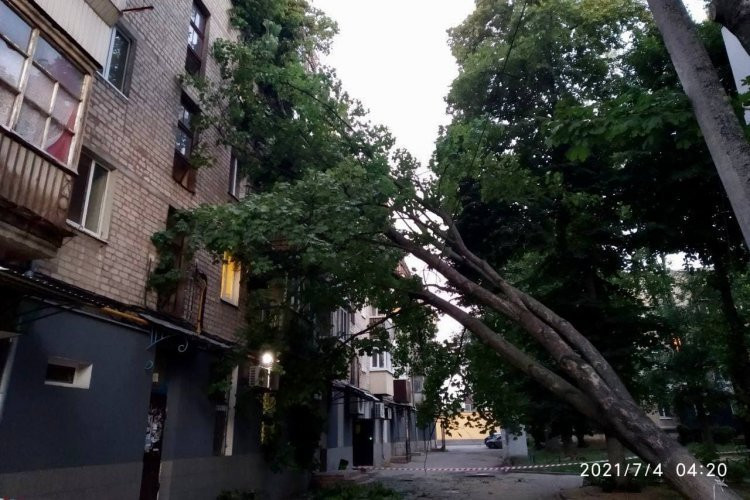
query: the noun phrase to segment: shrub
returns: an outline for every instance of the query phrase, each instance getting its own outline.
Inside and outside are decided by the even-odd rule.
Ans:
[[[718,444],[727,444],[731,442],[733,438],[737,435],[737,431],[733,427],[729,426],[717,426],[712,428],[712,432],[714,440]]]

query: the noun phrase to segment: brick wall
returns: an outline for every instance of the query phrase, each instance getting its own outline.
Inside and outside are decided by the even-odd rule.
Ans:
[[[153,267],[156,253],[150,239],[154,232],[164,229],[169,207],[188,208],[203,203],[222,203],[231,201],[228,191],[230,155],[226,148],[213,147],[215,166],[198,170],[196,191],[193,195],[172,179],[172,168],[176,126],[182,90],[177,77],[184,72],[186,44],[193,0],[152,1],[153,10],[123,14],[121,23],[136,41],[129,90],[126,97],[103,79],[97,76],[90,100],[82,144],[114,171],[111,181],[112,203],[109,231],[105,242],[78,230],[75,237],[66,240],[55,259],[41,263],[41,271],[75,285],[129,304],[155,306],[155,293],[145,291],[149,267]],[[241,309],[220,301],[220,263],[202,251],[195,257],[199,267],[209,278],[204,323],[204,331],[230,338],[242,323]],[[228,19],[229,0],[203,0],[209,15],[207,34],[209,48],[215,39],[232,37]],[[214,62],[206,55],[203,65],[207,76],[215,77],[218,71]],[[141,6],[144,2],[128,0],[127,7]],[[212,145],[212,138],[208,132],[201,139]]]

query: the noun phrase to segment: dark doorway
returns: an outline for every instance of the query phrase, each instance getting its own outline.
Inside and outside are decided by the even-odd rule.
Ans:
[[[164,428],[166,417],[166,405],[167,397],[165,391],[153,390],[151,394],[146,428],[140,500],[157,500],[159,488],[159,478]]]
[[[355,420],[353,432],[353,466],[373,466],[374,424],[374,420]]]

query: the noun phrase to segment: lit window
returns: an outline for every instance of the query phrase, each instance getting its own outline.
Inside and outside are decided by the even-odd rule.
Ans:
[[[99,163],[83,155],[79,164],[78,175],[75,180],[71,196],[71,200],[68,217],[69,221],[78,227],[92,233],[97,236],[102,237],[106,234],[107,210],[110,180],[110,171]]]
[[[77,131],[78,119],[82,105],[85,75],[51,44],[4,3],[0,1],[0,123],[12,129],[31,144],[43,150],[64,164],[69,164],[74,150],[73,143]]]
[[[92,370],[92,364],[79,362],[62,358],[51,358],[48,362],[45,377],[45,384],[49,385],[75,388],[88,389],[90,386]]]
[[[239,296],[240,284],[241,268],[240,264],[233,259],[228,253],[225,253],[222,262],[221,291],[221,299],[231,304],[235,305],[239,305]]]
[[[187,51],[185,67],[187,72],[192,75],[198,74],[201,70],[204,53],[206,22],[208,14],[205,8],[199,2],[193,2],[192,13],[188,33]]]
[[[109,51],[106,64],[102,73],[106,80],[108,81],[119,90],[124,93],[126,84],[128,68],[132,43],[131,39],[127,36],[118,28],[113,28],[110,43]]]

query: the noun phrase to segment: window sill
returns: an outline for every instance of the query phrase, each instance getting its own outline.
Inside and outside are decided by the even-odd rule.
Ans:
[[[674,417],[669,417],[659,416],[659,420],[674,420]]]
[[[104,244],[108,244],[108,241],[100,235],[89,230],[75,222],[70,220],[66,220],[67,224],[79,232],[84,234]]]
[[[239,300],[236,302],[234,302],[226,298],[222,297],[220,299],[221,303],[231,306],[235,308],[239,308]]]

